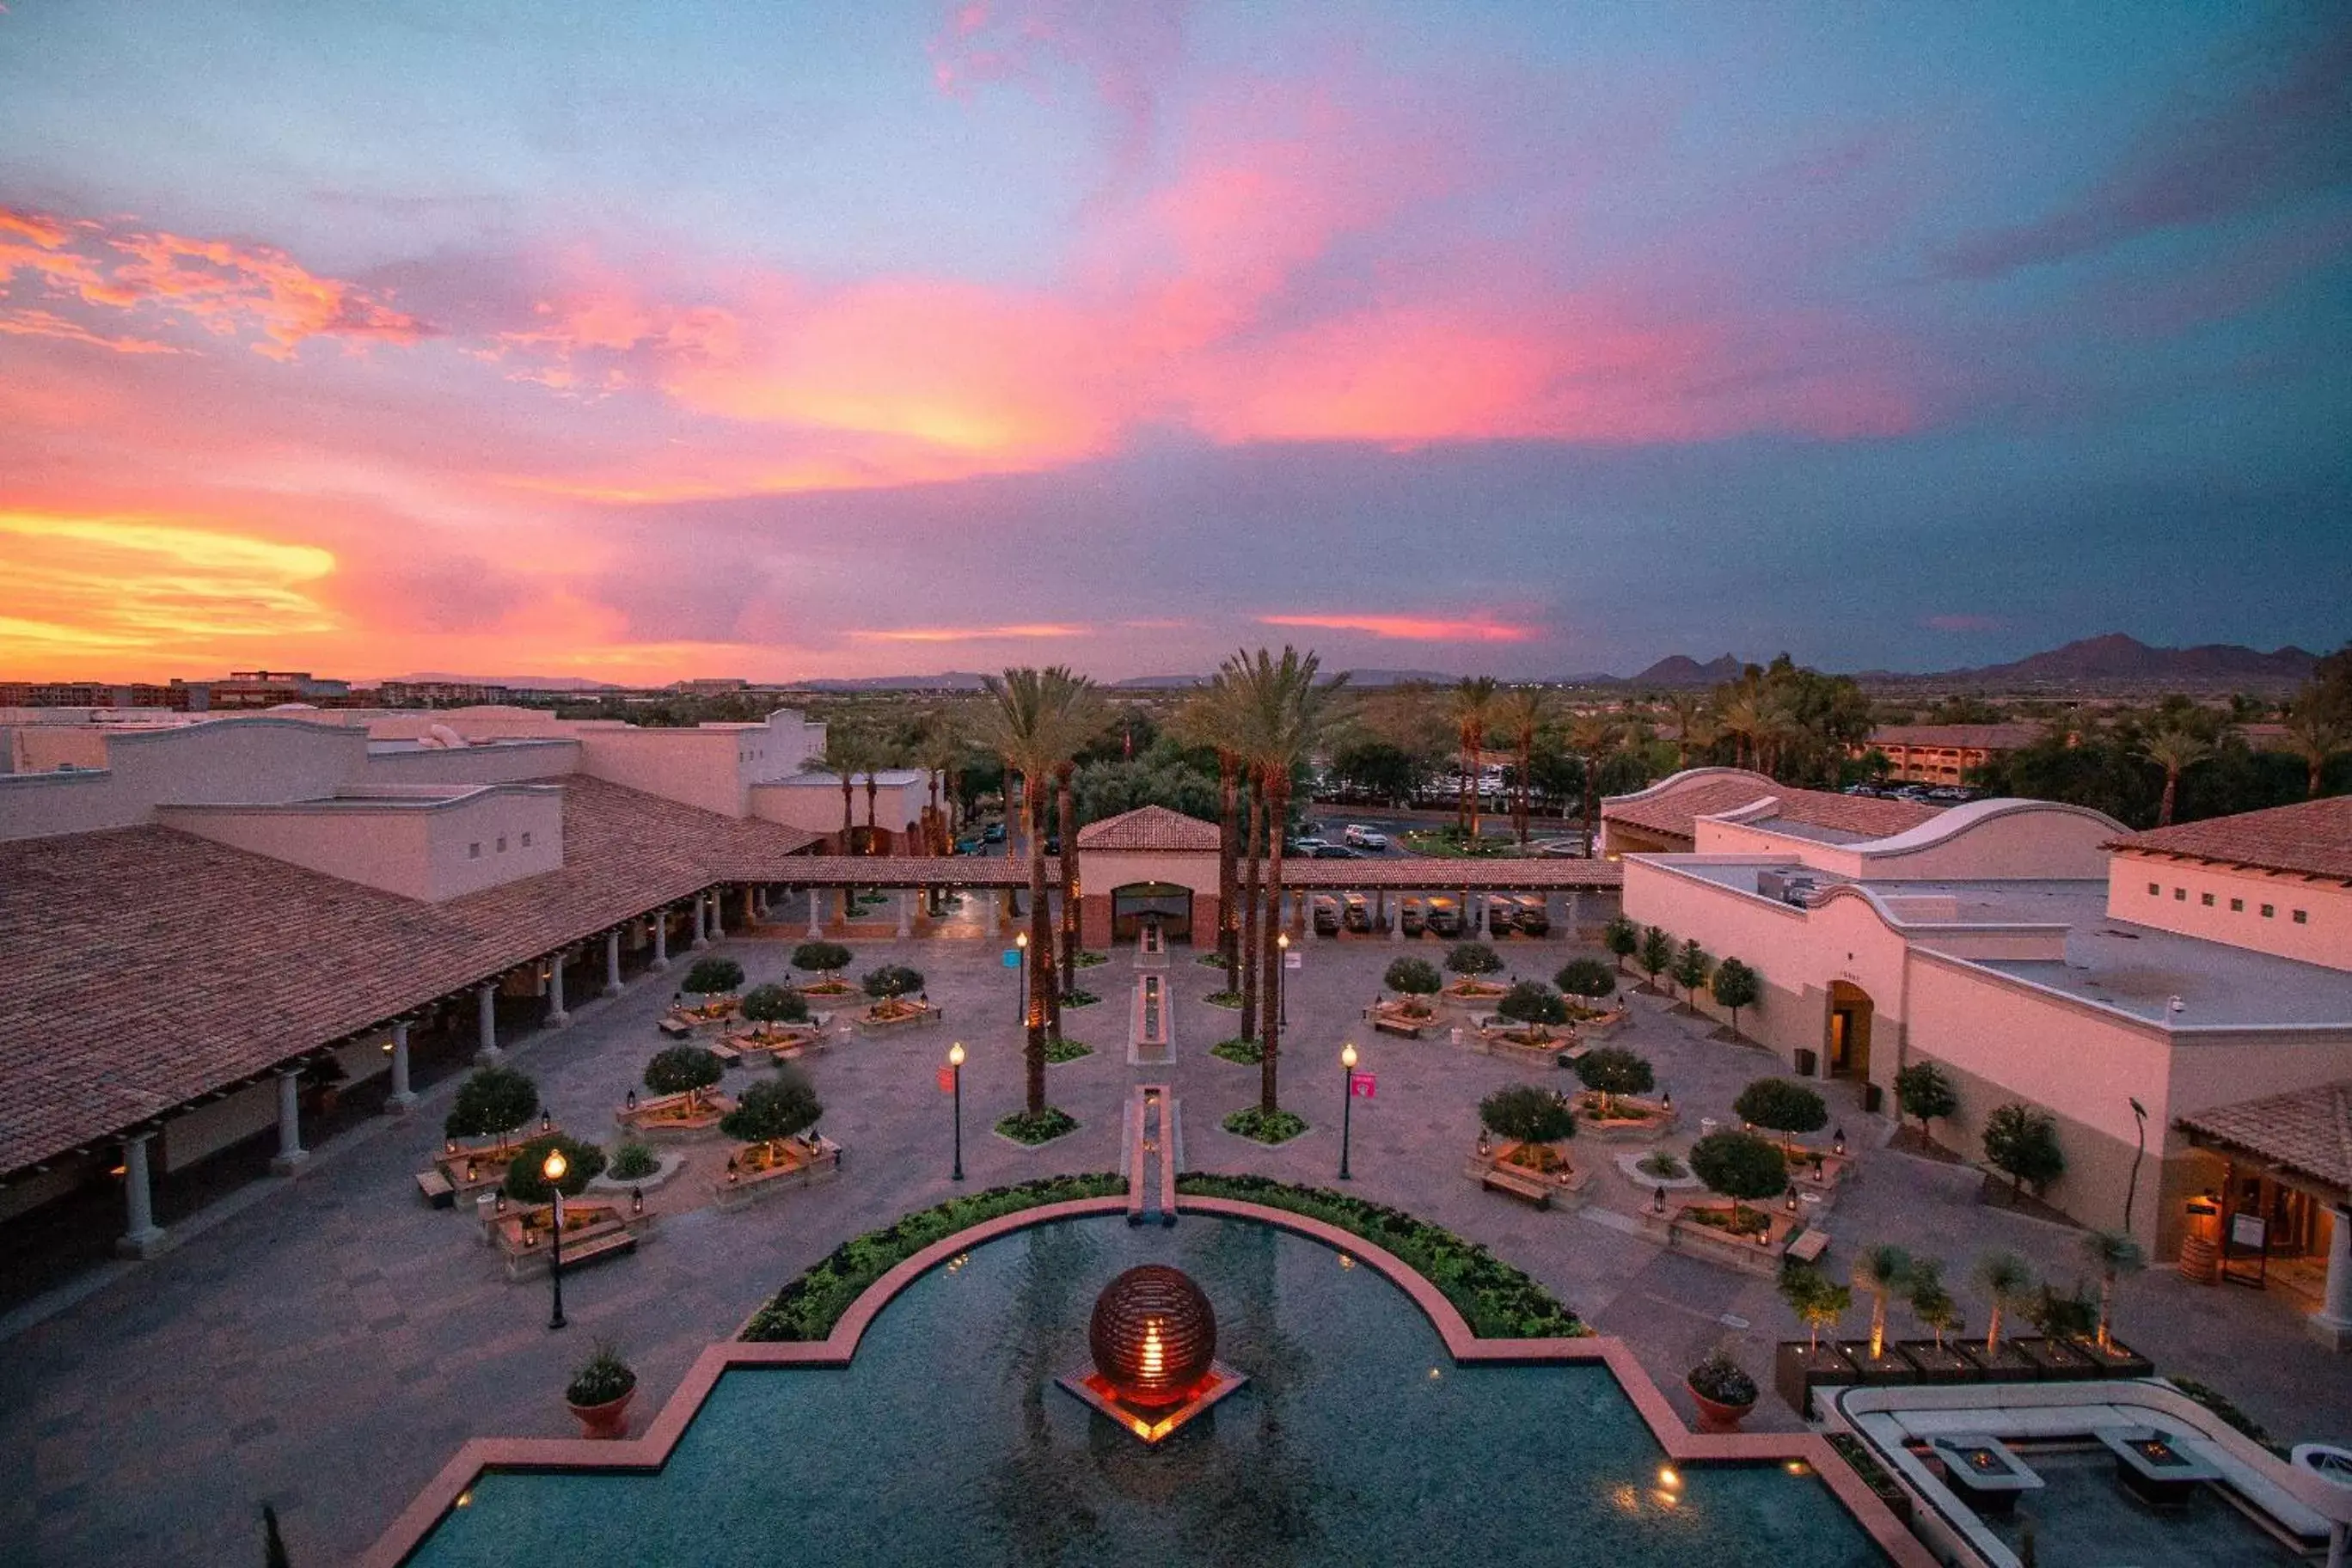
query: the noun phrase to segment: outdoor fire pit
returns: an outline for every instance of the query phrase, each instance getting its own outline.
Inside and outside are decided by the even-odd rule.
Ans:
[[[1929,1447],[1946,1467],[1949,1486],[1981,1515],[2004,1516],[2012,1512],[2021,1494],[2042,1489],[2044,1482],[1997,1437],[1981,1434],[1955,1434],[1933,1437]]]
[[[2155,1427],[2114,1428],[2101,1427],[2095,1436],[2116,1458],[2116,1479],[2126,1489],[2153,1508],[2166,1509],[2185,1507],[2199,1486],[2220,1478],[2219,1468],[2178,1446],[2172,1434]]]

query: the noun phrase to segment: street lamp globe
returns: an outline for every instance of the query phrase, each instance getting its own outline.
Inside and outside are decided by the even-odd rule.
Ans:
[[[1015,934],[1015,942],[1017,947],[1025,949],[1029,942],[1029,935],[1025,931]]]
[[[952,1067],[960,1068],[965,1061],[966,1054],[964,1047],[961,1041],[952,1044],[948,1054],[949,1064]]]
[[[1351,1042],[1344,1043],[1340,1058],[1344,1068],[1351,1069],[1357,1065],[1359,1058],[1356,1048]]]
[[[562,1150],[558,1148],[550,1150],[542,1165],[542,1173],[546,1180],[551,1184],[560,1183],[568,1169],[568,1163]]]

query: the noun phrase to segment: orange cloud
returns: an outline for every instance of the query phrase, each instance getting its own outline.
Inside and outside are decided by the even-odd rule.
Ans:
[[[852,630],[847,634],[853,640],[901,643],[950,643],[981,640],[1019,640],[1090,636],[1090,626],[1054,623],[1036,623],[969,627],[927,627]]]
[[[1259,624],[1276,626],[1358,631],[1383,638],[1420,641],[1460,641],[1509,643],[1530,641],[1540,634],[1538,627],[1498,622],[1482,615],[1460,619],[1370,614],[1265,615],[1255,617]]]
[[[151,339],[109,337],[44,310],[0,307],[0,334],[52,338],[131,354],[172,354],[182,351]]]
[[[52,306],[69,300],[102,310],[154,312],[191,322],[219,337],[259,334],[253,352],[283,362],[311,338],[331,337],[351,344],[371,341],[413,343],[425,331],[422,323],[359,285],[313,274],[274,247],[118,228],[89,219],[71,219],[0,207],[0,301],[19,300],[5,311],[25,331],[26,322],[55,315],[20,301],[36,291]],[[84,326],[82,335],[54,330],[45,334],[119,349],[123,342]],[[31,289],[21,289],[16,277],[30,273]]]

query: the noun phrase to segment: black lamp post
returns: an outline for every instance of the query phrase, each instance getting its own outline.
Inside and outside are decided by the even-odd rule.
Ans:
[[[960,1182],[965,1179],[961,1155],[961,1070],[965,1058],[965,1049],[961,1041],[951,1045],[948,1057],[950,1071],[953,1100],[954,1151],[951,1179]]]
[[[1339,1180],[1352,1179],[1349,1164],[1354,1070],[1359,1058],[1354,1045],[1350,1042],[1343,1045],[1340,1059],[1343,1067],[1343,1131],[1342,1152],[1339,1173]]]
[[[1018,974],[1017,1019],[1024,1027],[1028,1022],[1029,1004],[1026,984],[1026,953],[1029,943],[1029,934],[1025,931],[1017,932],[1014,939],[1018,954],[1017,970]]]
[[[2130,1232],[2137,1180],[2145,1150],[2145,1107],[2135,1096],[2127,1100],[2136,1120],[2136,1150],[2127,1188],[2123,1227],[2126,1234]]]
[[[552,1195],[552,1211],[551,1278],[552,1293],[552,1311],[549,1327],[551,1331],[566,1327],[561,1286],[562,1216],[562,1191],[559,1184],[568,1169],[568,1163],[561,1148],[550,1149],[542,1166],[542,1174],[551,1185]]]
[[[1278,952],[1275,983],[1278,1027],[1282,1032],[1287,1032],[1286,1000],[1286,961],[1291,940],[1287,931],[1277,932],[1276,941]]]

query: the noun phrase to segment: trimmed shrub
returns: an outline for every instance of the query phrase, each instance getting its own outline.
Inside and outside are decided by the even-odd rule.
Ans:
[[[1567,1022],[1566,1004],[1559,994],[1539,981],[1519,981],[1496,1004],[1496,1014],[1507,1019],[1533,1026],[1560,1026]]]
[[[655,1174],[659,1170],[659,1159],[653,1150],[643,1142],[625,1142],[612,1156],[606,1173],[613,1178],[623,1180],[636,1180]]]
[[[2012,1180],[2012,1201],[2023,1186],[2031,1185],[2038,1196],[2047,1185],[2063,1173],[2066,1162],[2058,1142],[2055,1120],[2050,1113],[2019,1101],[1998,1106],[1988,1117],[1981,1138],[1986,1159]]]
[[[1076,1130],[1079,1124],[1074,1117],[1060,1109],[1049,1106],[1039,1111],[1014,1113],[1001,1119],[994,1126],[997,1131],[1017,1142],[1033,1146],[1045,1143]]]
[[[1706,984],[1713,967],[1713,960],[1694,938],[1686,941],[1673,961],[1671,978],[1684,988],[1686,1000],[1695,1001],[1698,989]]]
[[[1484,942],[1463,942],[1452,948],[1445,960],[1445,968],[1465,977],[1496,973],[1504,969],[1503,962],[1491,946]]]
[[[810,1012],[806,1000],[797,989],[787,985],[768,984],[754,988],[743,996],[740,1008],[743,1016],[755,1022],[772,1023],[804,1023],[809,1019]]]
[[[724,1073],[724,1063],[715,1053],[704,1047],[689,1045],[677,1045],[659,1051],[648,1061],[642,1079],[647,1089],[661,1095],[686,1094],[691,1096],[719,1082]]]
[[[520,1129],[540,1110],[540,1101],[534,1080],[516,1068],[492,1066],[477,1068],[460,1086],[445,1122],[445,1135],[449,1139],[498,1136]]]
[[[1659,975],[1667,971],[1674,961],[1675,950],[1671,937],[1661,928],[1654,925],[1644,929],[1641,936],[1640,944],[1634,955],[1637,966],[1643,971],[1649,984],[1654,986]]]
[[[824,1110],[807,1078],[787,1065],[772,1079],[752,1084],[743,1090],[737,1106],[721,1119],[720,1128],[726,1136],[747,1143],[776,1141],[797,1134],[816,1124]]]
[[[894,998],[925,991],[925,978],[921,972],[906,965],[886,964],[870,971],[862,978],[862,987],[866,994],[878,1000]]]
[[[1768,1078],[1752,1081],[1735,1100],[1734,1110],[1745,1121],[1782,1134],[1784,1147],[1790,1134],[1816,1131],[1827,1123],[1827,1105],[1817,1092],[1790,1079]]]
[[[1573,1137],[1576,1121],[1570,1102],[1555,1091],[1534,1085],[1518,1085],[1498,1089],[1481,1101],[1478,1110],[1483,1126],[1496,1136],[1526,1142],[1547,1143]]]
[[[1433,995],[1441,989],[1444,982],[1437,969],[1423,958],[1402,957],[1393,961],[1385,971],[1383,980],[1387,988],[1405,994]]]
[[[1895,1077],[1895,1088],[1898,1107],[1904,1114],[1919,1119],[1921,1135],[1926,1137],[1930,1121],[1955,1115],[1958,1109],[1958,1094],[1946,1073],[1932,1061],[1919,1060],[1901,1068]]]
[[[1225,1117],[1222,1124],[1225,1131],[1268,1145],[1281,1144],[1308,1130],[1306,1121],[1295,1113],[1278,1109],[1270,1112],[1254,1105]]]
[[[1738,1035],[1738,1014],[1742,1009],[1753,1007],[1761,998],[1761,981],[1757,973],[1736,958],[1727,956],[1716,968],[1710,983],[1711,993],[1717,1004],[1729,1010],[1734,1037]]]
[[[1615,977],[1609,964],[1596,959],[1587,957],[1573,960],[1562,967],[1554,977],[1556,985],[1563,994],[1589,999],[1599,999],[1612,994],[1615,989]]]
[[[1748,1132],[1724,1129],[1702,1137],[1693,1145],[1687,1159],[1693,1172],[1712,1192],[1733,1200],[1736,1218],[1746,1217],[1745,1203],[1777,1196],[1787,1187],[1786,1163],[1780,1149],[1769,1141]]]
[[[527,1204],[550,1203],[558,1186],[566,1197],[577,1196],[591,1180],[604,1171],[608,1159],[601,1148],[560,1132],[544,1135],[526,1142],[509,1163],[502,1186],[509,1198]],[[561,1149],[568,1164],[562,1179],[551,1187],[541,1170],[550,1151]]]
[[[1647,1059],[1629,1049],[1613,1046],[1593,1048],[1577,1060],[1573,1068],[1582,1084],[1601,1095],[1604,1118],[1612,1109],[1615,1096],[1636,1095],[1649,1091],[1654,1086],[1654,1073]]]
[[[1639,929],[1630,918],[1621,912],[1612,916],[1602,928],[1602,944],[1616,958],[1619,968],[1639,950],[1641,938]]]
[[[689,969],[681,984],[681,990],[702,995],[732,994],[743,984],[744,973],[740,963],[731,958],[708,957],[697,961]]]
[[[824,973],[829,977],[848,967],[854,956],[850,949],[842,943],[821,940],[803,942],[795,947],[790,960],[793,968]]]

